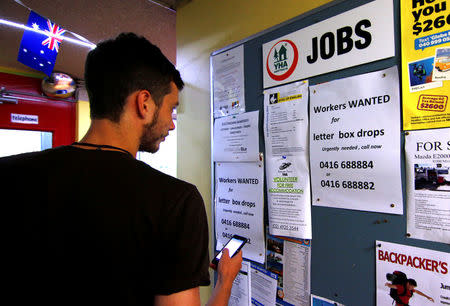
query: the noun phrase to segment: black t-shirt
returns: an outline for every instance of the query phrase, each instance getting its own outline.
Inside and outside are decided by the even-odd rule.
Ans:
[[[7,290],[15,299],[18,305],[30,302],[52,305],[152,305],[154,296],[158,294],[166,295],[203,285],[209,285],[208,229],[203,201],[195,186],[162,173],[122,152],[112,151],[89,150],[67,146],[40,152],[23,154],[0,159],[0,174],[5,182],[0,184],[5,230],[2,249],[7,259],[3,264],[8,282]]]

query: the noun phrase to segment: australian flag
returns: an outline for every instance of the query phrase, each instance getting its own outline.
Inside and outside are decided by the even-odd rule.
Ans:
[[[41,32],[25,30],[20,47],[18,57],[18,61],[32,68],[43,72],[48,75],[52,73],[55,63],[59,48],[59,45],[63,39],[62,35],[66,32],[64,29],[53,23],[50,20],[43,17],[32,11],[31,11],[28,19],[27,26]]]

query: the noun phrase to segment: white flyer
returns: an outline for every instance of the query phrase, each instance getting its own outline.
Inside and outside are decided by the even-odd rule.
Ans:
[[[265,244],[264,237],[264,206],[263,187],[264,181],[263,176],[264,170],[262,161],[258,162],[236,163],[216,163],[215,170],[215,215],[216,249],[220,250],[224,245],[234,234],[248,238],[248,242],[243,248],[243,257],[260,263],[264,263]]]
[[[266,268],[270,271],[278,275],[277,290],[277,295],[276,300],[278,305],[284,305],[289,306],[293,305],[310,306],[310,300],[311,252],[311,240],[284,238],[283,239],[271,235],[267,235],[267,253]]]
[[[263,268],[251,263],[251,291],[252,295],[251,300],[253,305],[262,306],[275,305],[276,298],[277,278],[277,274],[268,271]]]
[[[310,87],[311,104],[310,109],[310,153],[312,196],[312,205],[398,214],[403,214],[402,185],[401,186],[400,119],[399,81],[397,66],[387,69],[328,82]]]
[[[251,305],[251,279],[250,262],[246,261],[242,261],[242,266],[240,271],[233,282],[231,293],[228,305],[231,306],[247,306]]]
[[[264,93],[264,131],[266,151],[266,155],[270,156],[307,155],[308,119],[308,81],[301,81],[267,90]]]
[[[308,164],[301,156],[281,156],[279,157],[266,157],[266,166],[269,221],[269,234],[307,239],[312,239],[311,206],[309,171]]]
[[[213,91],[213,110],[214,118],[245,112],[244,76],[244,49],[243,45],[241,45],[232,49],[216,55],[212,56],[212,69]]]
[[[450,258],[450,253],[381,241],[376,241],[376,305],[381,306],[392,305],[397,298],[403,303],[402,305],[420,306],[433,305],[450,305],[450,278],[448,273]]]
[[[214,124],[214,134],[213,157],[214,161],[230,162],[241,161],[259,161],[259,126],[258,128],[259,111],[254,111],[246,113],[219,118],[215,119]]]
[[[443,129],[438,129],[414,131],[407,132],[405,136],[405,141],[407,189],[407,230],[410,238],[422,239],[450,244],[450,128]]]
[[[269,224],[269,230],[271,234],[298,238],[311,239],[311,206],[308,147],[308,81],[301,81],[275,88],[265,91],[264,104],[264,130],[266,153]]]

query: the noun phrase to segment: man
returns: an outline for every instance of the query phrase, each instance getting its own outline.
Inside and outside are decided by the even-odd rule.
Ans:
[[[4,216],[8,217],[10,241],[4,242],[9,270],[4,275],[9,283],[8,291],[17,304],[41,303],[51,305],[200,305],[199,286],[209,285],[208,229],[203,201],[195,186],[159,172],[134,158],[138,150],[156,152],[169,131],[175,128],[171,114],[178,104],[178,92],[184,85],[179,73],[158,48],[144,38],[129,33],[119,35],[116,39],[103,42],[88,54],[85,70],[86,87],[89,95],[92,123],[85,137],[78,143],[41,152],[23,154],[0,159],[0,173],[9,180],[2,190],[2,197],[14,196],[15,200],[4,206]],[[231,259],[226,251],[218,266],[218,280],[209,305],[227,305],[233,281],[241,266],[242,253]],[[12,209],[5,213],[5,207]]]
[[[410,299],[413,295],[413,293],[416,293],[426,298],[430,301],[434,303],[434,299],[428,296],[415,288],[417,287],[417,282],[413,279],[407,279],[405,284],[404,285],[400,284],[395,284],[385,283],[385,286],[389,287],[389,288],[397,290],[397,296],[396,305],[399,306],[408,305]]]

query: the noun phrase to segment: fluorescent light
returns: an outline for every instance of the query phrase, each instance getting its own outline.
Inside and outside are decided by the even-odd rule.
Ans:
[[[97,46],[96,45],[91,43],[85,42],[71,38],[65,36],[61,36],[53,35],[49,32],[44,31],[40,30],[30,27],[26,26],[26,25],[13,22],[4,19],[0,19],[0,24],[2,24],[18,28],[35,32],[46,36],[47,37],[49,36],[61,39],[65,41],[68,41],[75,44],[87,47],[93,49]]]

